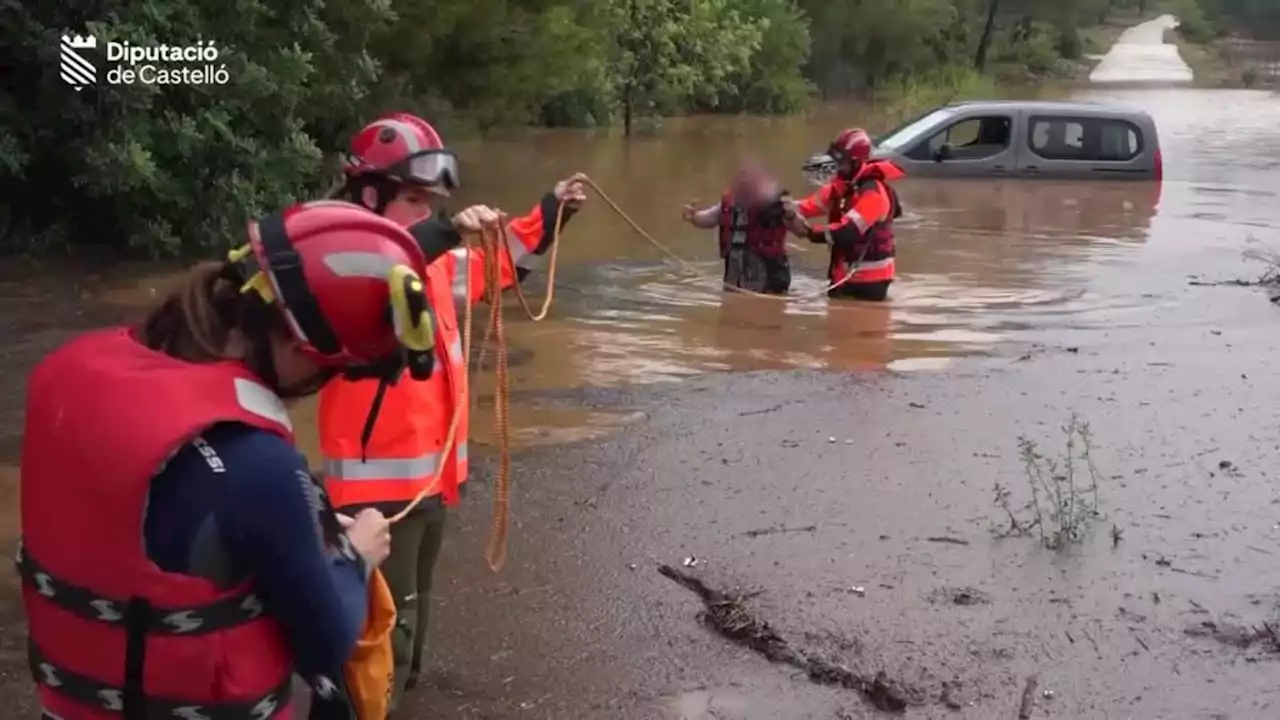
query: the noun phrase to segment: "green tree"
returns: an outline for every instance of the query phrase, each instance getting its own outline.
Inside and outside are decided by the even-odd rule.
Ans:
[[[809,18],[790,0],[737,0],[741,17],[759,19],[761,32],[760,43],[748,64],[726,77],[727,84],[712,109],[735,112],[748,111],[774,113],[788,113],[803,108],[813,88],[800,72],[808,60],[811,42]]]
[[[635,116],[668,112],[684,103],[692,102],[714,107],[733,76],[745,72],[755,52],[759,48],[767,20],[747,17],[738,11],[732,0],[613,0],[601,12],[611,37],[610,79],[623,113],[624,134],[630,136]]]
[[[6,31],[17,81],[0,90],[0,149],[0,188],[23,215],[9,222],[29,231],[59,225],[73,238],[122,246],[158,257],[241,241],[248,218],[312,193],[320,185],[322,153],[338,144],[337,133],[350,127],[362,113],[361,103],[380,71],[364,43],[392,15],[374,1],[342,4],[309,3],[275,6],[191,0],[163,5],[115,3],[100,21],[88,21],[46,3],[22,9],[17,32]],[[221,50],[215,66],[225,66],[228,83],[196,85],[96,85],[76,94],[57,75],[60,35],[87,32],[97,38],[100,52],[109,43],[194,45],[198,38],[214,39]]]

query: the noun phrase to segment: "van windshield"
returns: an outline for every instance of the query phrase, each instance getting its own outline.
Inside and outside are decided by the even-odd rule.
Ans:
[[[921,133],[938,125],[956,114],[956,109],[947,107],[938,108],[900,126],[880,137],[876,143],[878,148],[894,150],[916,139]]]

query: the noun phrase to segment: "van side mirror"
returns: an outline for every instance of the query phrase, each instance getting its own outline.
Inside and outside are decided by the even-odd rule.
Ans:
[[[934,154],[934,162],[942,162],[951,158],[952,154],[952,149],[950,145],[943,143]]]

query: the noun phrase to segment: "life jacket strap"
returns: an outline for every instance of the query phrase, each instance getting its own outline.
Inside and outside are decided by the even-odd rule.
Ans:
[[[207,605],[177,608],[145,608],[136,600],[122,600],[105,597],[61,579],[46,570],[28,553],[20,539],[15,561],[17,571],[23,581],[46,601],[87,620],[125,627],[131,621],[147,635],[199,635],[229,629],[257,619],[264,613],[264,607],[260,598],[252,593],[229,597]]]
[[[120,714],[125,718],[143,720],[269,720],[292,701],[292,674],[287,674],[279,685],[260,698],[235,703],[195,703],[147,696],[134,712],[130,706],[131,689],[115,687],[70,671],[51,663],[33,643],[29,643],[29,664],[34,677],[39,684],[60,694],[89,706]]]

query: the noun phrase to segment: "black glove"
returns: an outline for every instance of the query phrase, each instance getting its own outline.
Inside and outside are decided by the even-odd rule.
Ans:
[[[454,226],[447,211],[443,211],[409,226],[408,230],[418,243],[424,254],[428,265],[451,250],[461,245],[463,238]]]

